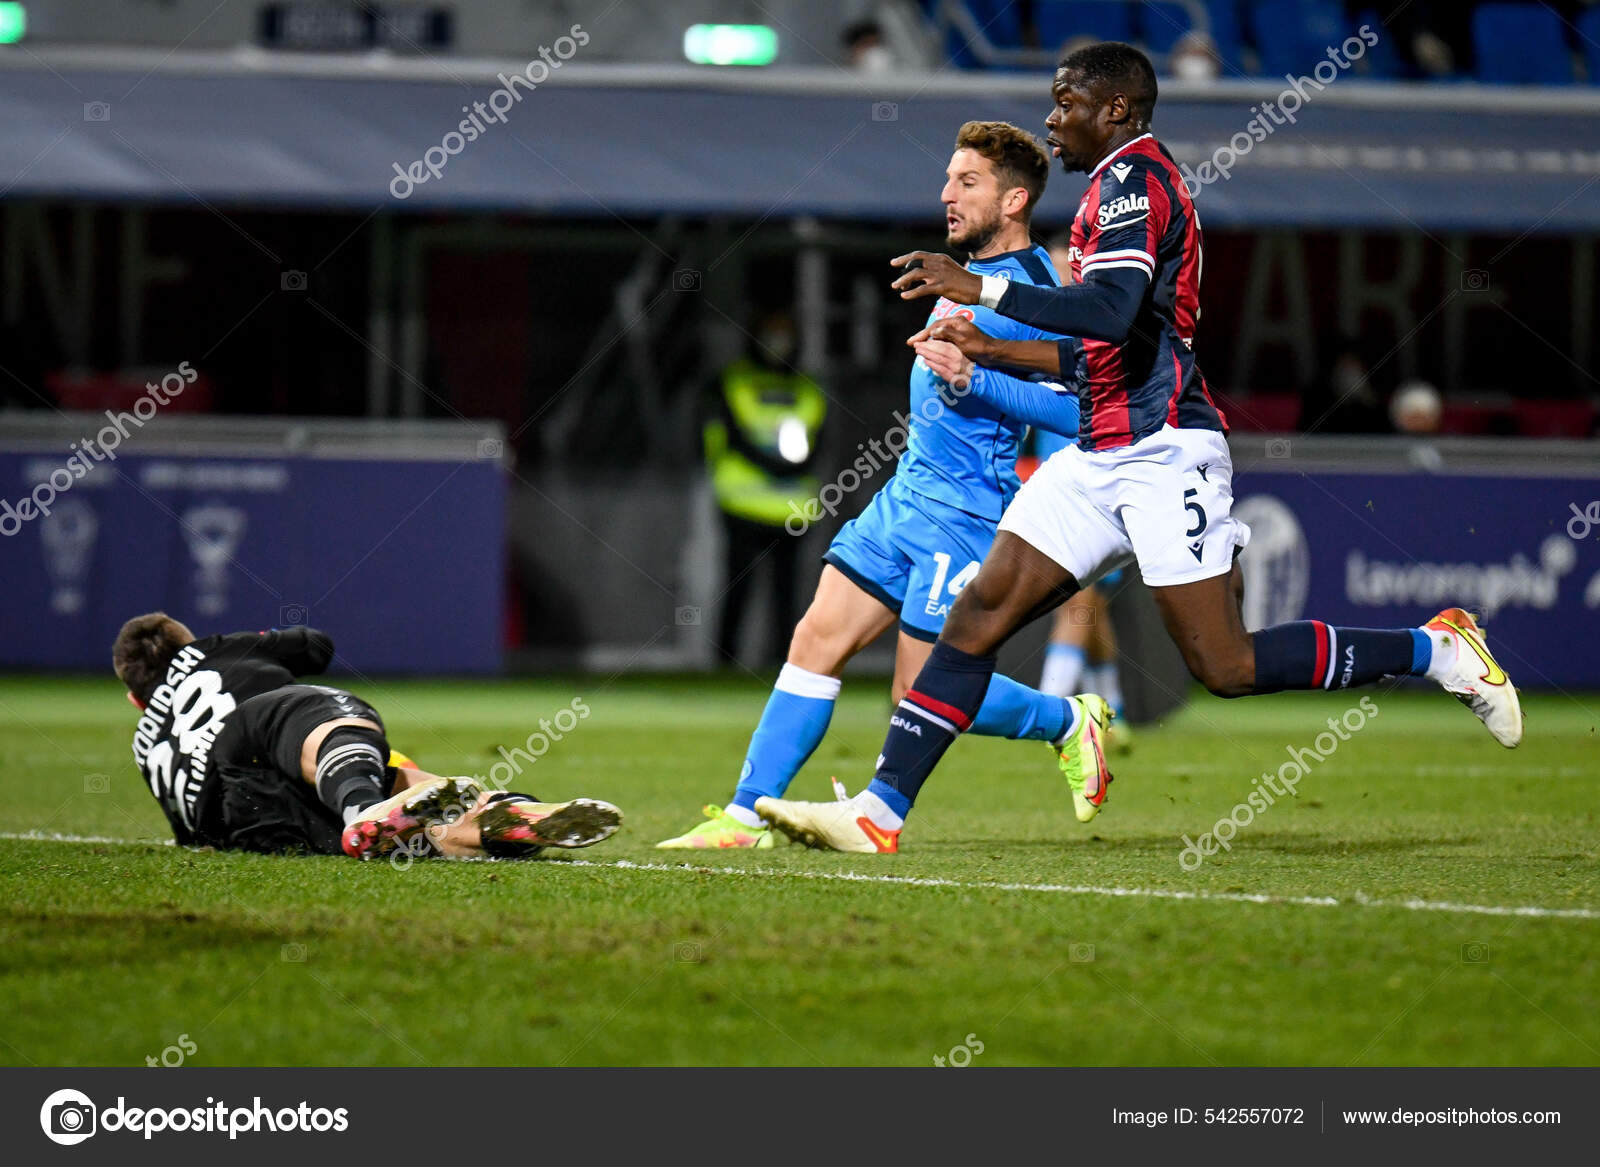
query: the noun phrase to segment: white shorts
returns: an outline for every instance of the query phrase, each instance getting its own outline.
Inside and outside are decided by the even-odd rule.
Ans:
[[[1149,586],[1178,586],[1230,572],[1236,550],[1249,543],[1250,528],[1232,516],[1231,459],[1225,437],[1218,431],[1167,427],[1129,446],[1103,451],[1084,451],[1073,445],[1054,453],[1025,483],[1000,520],[999,530],[1011,532],[1070,572],[1082,587],[1133,560]]]

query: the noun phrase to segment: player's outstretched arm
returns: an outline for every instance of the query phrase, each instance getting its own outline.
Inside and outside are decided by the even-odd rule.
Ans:
[[[1076,436],[1079,426],[1079,404],[1076,396],[1057,380],[1031,380],[1014,377],[998,370],[979,367],[948,341],[929,339],[916,343],[915,350],[933,372],[953,387],[989,404],[1010,417],[1067,436]]]
[[[935,322],[908,339],[907,343],[914,348],[930,340],[945,341],[955,346],[970,360],[986,367],[1044,373],[1054,376],[1062,376],[1062,363],[1059,346],[1061,342],[1053,340],[1023,339],[1002,340],[985,333],[964,317],[950,316]]]
[[[266,632],[261,635],[260,651],[271,657],[296,676],[318,675],[324,673],[334,656],[334,643],[329,635],[317,629],[301,626]]]
[[[1085,282],[1054,288],[1035,286],[985,277],[978,302],[1000,314],[1046,331],[1072,336],[1121,343],[1128,336],[1149,282],[1149,275],[1137,267],[1125,267],[1094,273]]]

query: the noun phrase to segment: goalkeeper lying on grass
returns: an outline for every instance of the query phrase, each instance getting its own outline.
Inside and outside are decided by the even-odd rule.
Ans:
[[[591,845],[614,834],[622,818],[615,806],[590,798],[552,804],[511,792],[487,792],[476,779],[432,776],[390,751],[379,712],[357,696],[337,688],[295,683],[295,676],[322,673],[334,654],[330,637],[309,627],[197,638],[182,623],[158,611],[126,622],[113,647],[113,666],[141,714],[132,740],[135,762],[170,822],[178,844],[230,850],[340,854],[366,859],[402,850],[406,856],[525,858],[548,846],[571,848]]]

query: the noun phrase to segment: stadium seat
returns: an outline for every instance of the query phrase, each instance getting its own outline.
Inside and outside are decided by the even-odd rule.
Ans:
[[[1517,399],[1513,406],[1518,432],[1521,436],[1579,439],[1588,438],[1595,423],[1595,407],[1585,400],[1549,399]]]
[[[1406,71],[1395,42],[1395,38],[1389,35],[1379,12],[1372,9],[1363,9],[1356,17],[1351,27],[1351,32],[1367,25],[1379,36],[1378,43],[1367,48],[1353,70],[1356,75],[1373,80],[1388,80],[1400,78]]]
[[[965,7],[990,42],[999,48],[1017,48],[1023,45],[1020,9],[1017,4],[1003,0],[963,0]],[[963,69],[982,68],[984,64],[971,49],[962,33],[953,27],[949,32],[946,44],[946,55],[952,65]]]
[[[1590,84],[1600,85],[1600,7],[1589,7],[1579,17],[1576,23],[1587,71],[1587,79]]]
[[[1570,85],[1575,81],[1573,56],[1565,36],[1561,18],[1546,6],[1533,3],[1492,3],[1482,5],[1474,12],[1472,26],[1477,80],[1494,84]]]
[[[1339,46],[1350,34],[1351,27],[1344,18],[1342,5],[1335,0],[1308,0],[1304,3],[1287,4],[1270,0],[1261,0],[1251,6],[1251,29],[1260,60],[1260,73],[1273,76],[1306,74],[1320,61],[1326,60],[1327,48]]]
[[[1135,5],[1131,3],[1086,2],[1082,0],[1035,0],[1034,19],[1039,46],[1044,50],[1054,52],[1070,39],[1085,35],[1107,41],[1132,41],[1135,28]]]
[[[1188,5],[1171,2],[1147,2],[1140,5],[1139,35],[1144,44],[1158,56],[1168,53],[1179,38],[1193,27]],[[1205,0],[1204,5],[1209,17],[1210,33],[1223,64],[1223,76],[1237,75],[1242,69],[1239,8],[1237,0]]]

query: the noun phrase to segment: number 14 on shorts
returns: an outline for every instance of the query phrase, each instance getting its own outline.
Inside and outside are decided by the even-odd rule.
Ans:
[[[948,578],[952,561],[950,555],[944,552],[933,552],[937,569],[928,593],[924,611],[927,615],[943,619],[948,615],[950,603],[976,575],[981,567],[978,561],[971,561],[952,578]]]

